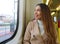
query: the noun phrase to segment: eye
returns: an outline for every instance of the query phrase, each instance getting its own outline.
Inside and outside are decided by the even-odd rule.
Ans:
[[[40,11],[40,9],[37,9],[37,11]]]

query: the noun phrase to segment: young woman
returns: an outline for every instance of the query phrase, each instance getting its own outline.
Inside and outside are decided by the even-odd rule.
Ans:
[[[30,21],[26,29],[26,31],[24,37],[23,44],[56,44],[56,40],[57,36],[56,31],[54,28],[53,20],[52,19],[50,10],[48,6],[44,4],[37,4],[34,12],[34,20]]]

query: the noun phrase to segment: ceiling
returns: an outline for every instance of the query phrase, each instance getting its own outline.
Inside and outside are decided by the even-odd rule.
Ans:
[[[49,0],[48,6],[52,9],[56,9],[60,4],[60,0]]]

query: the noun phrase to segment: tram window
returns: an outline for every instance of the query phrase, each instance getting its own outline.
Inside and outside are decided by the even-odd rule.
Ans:
[[[12,38],[12,36],[16,30],[17,22],[17,14],[18,16],[17,12],[18,4],[18,0],[0,0],[0,43],[10,38],[11,36]]]

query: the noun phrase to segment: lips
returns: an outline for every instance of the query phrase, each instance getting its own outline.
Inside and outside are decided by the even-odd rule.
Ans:
[[[35,14],[36,17],[40,16],[36,14]]]

